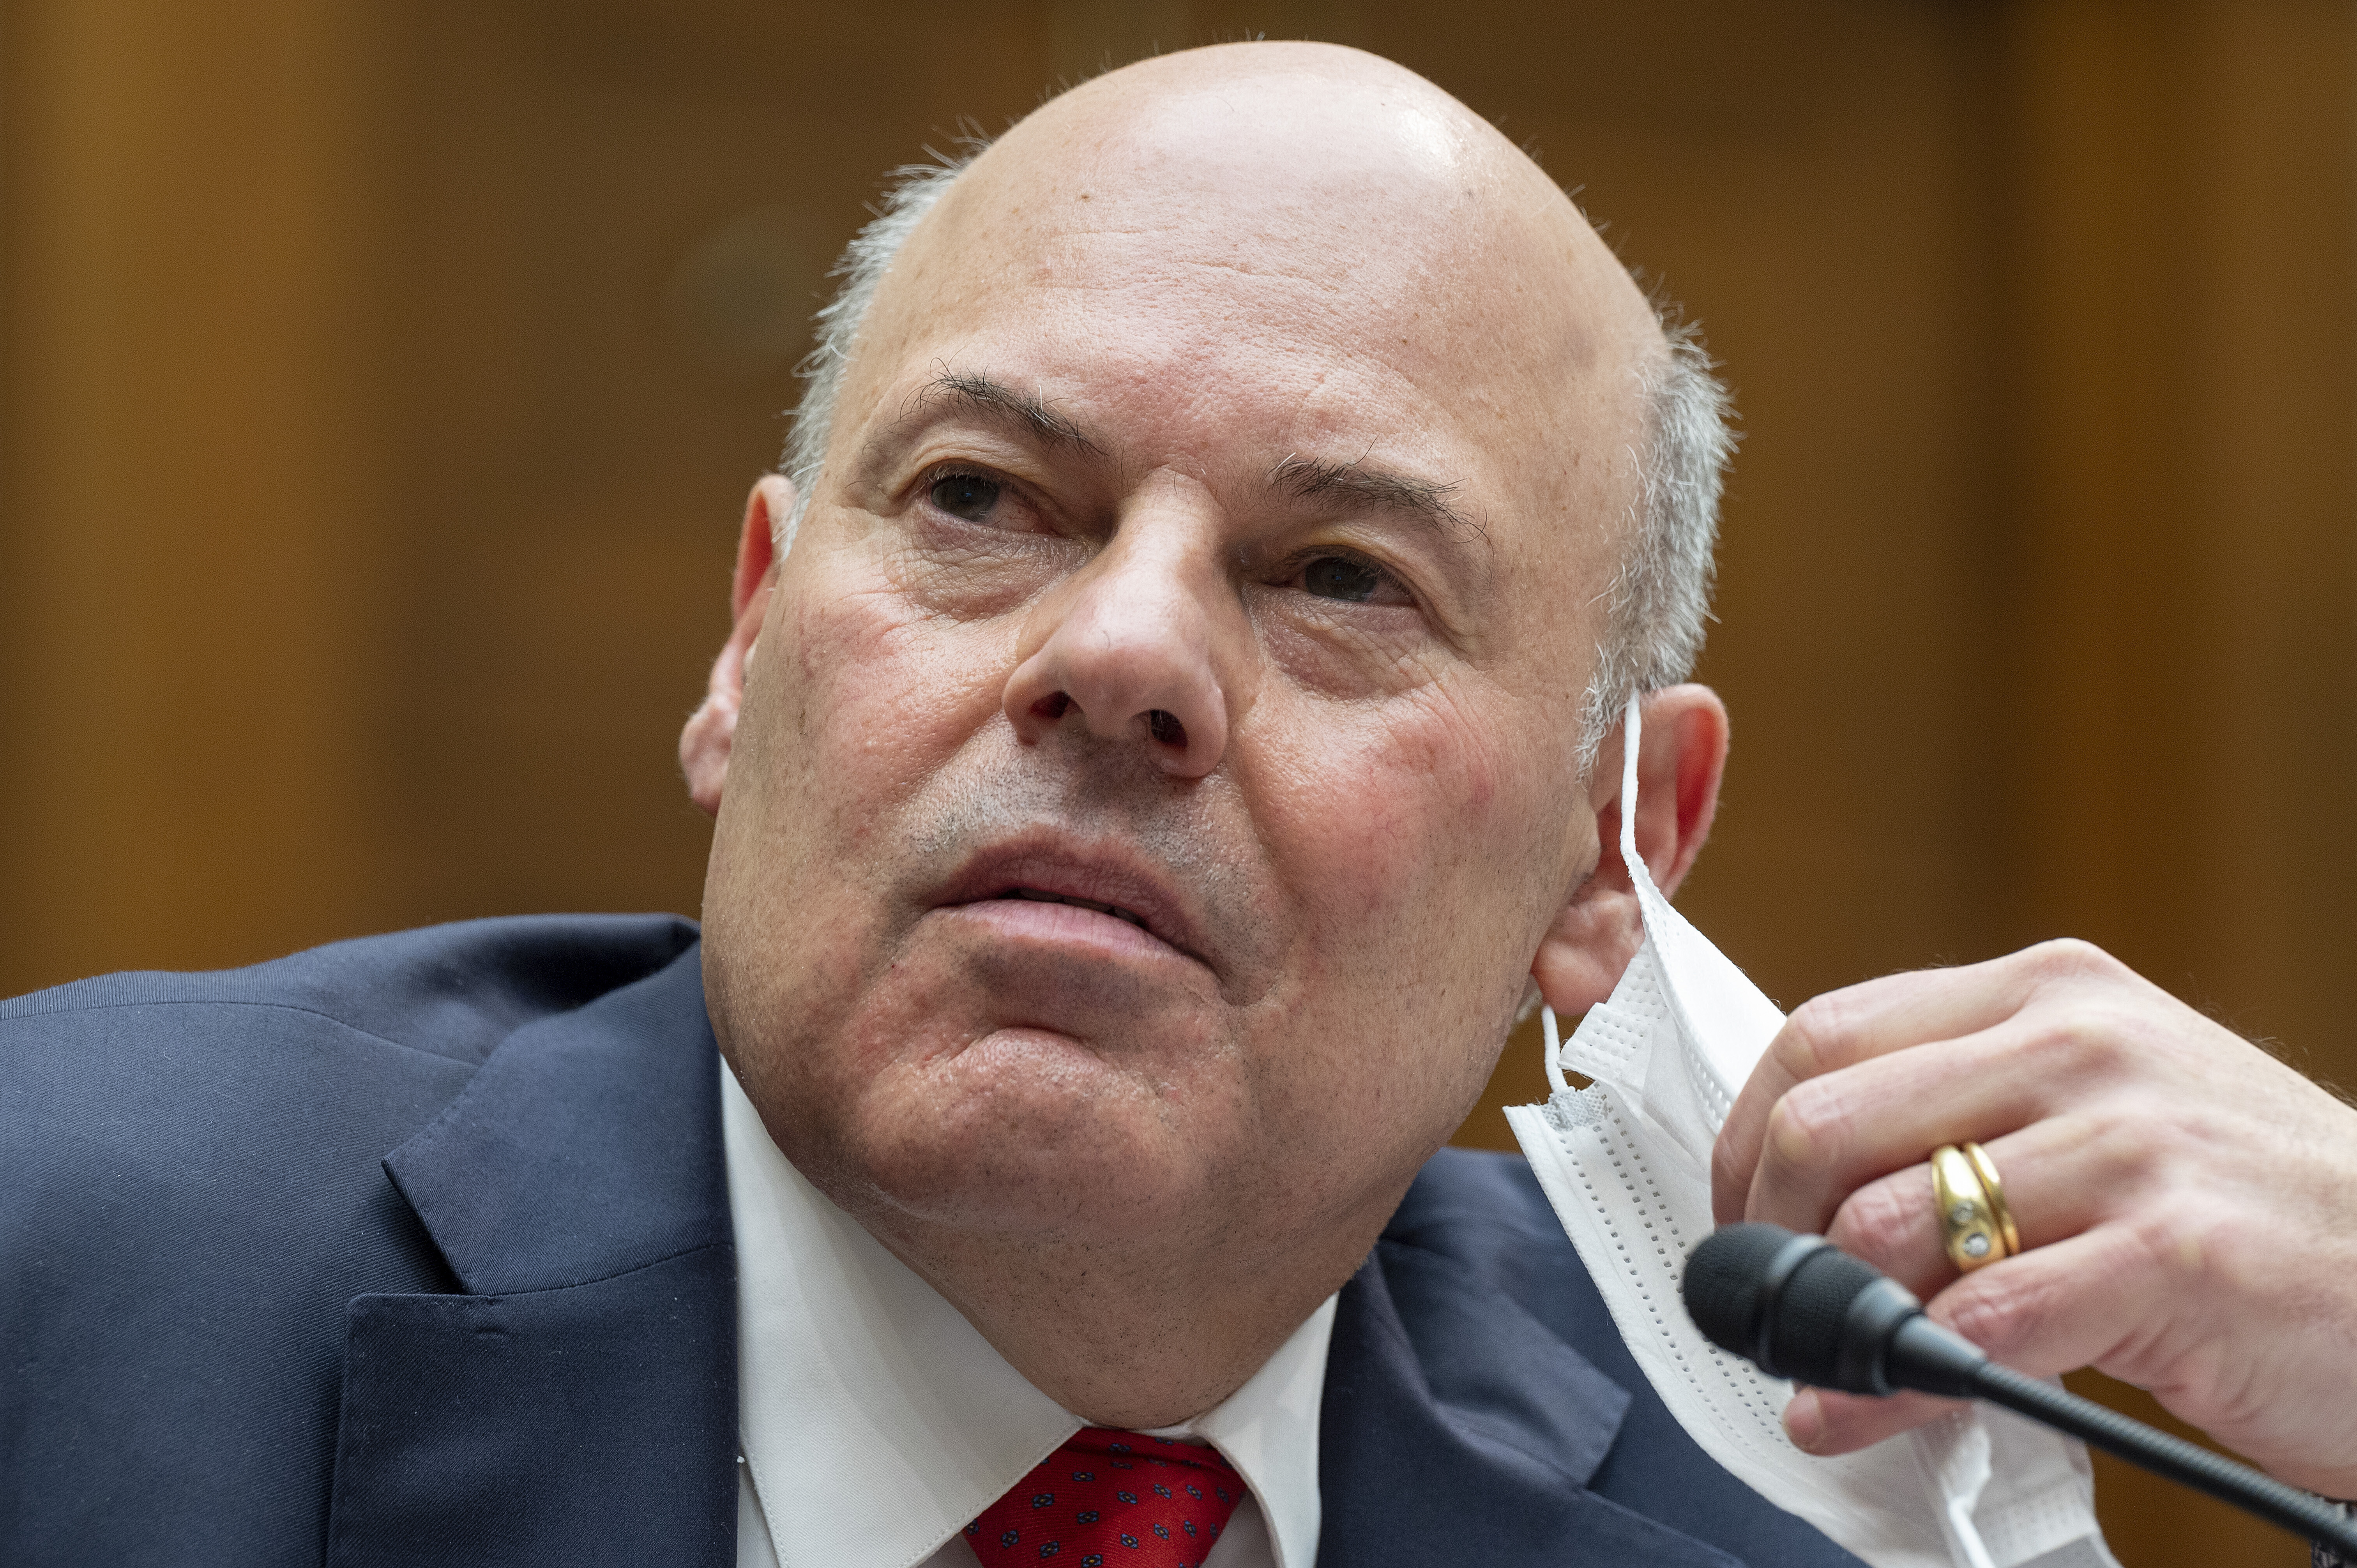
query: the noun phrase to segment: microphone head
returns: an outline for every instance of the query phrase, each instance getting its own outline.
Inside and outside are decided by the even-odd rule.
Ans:
[[[1838,1251],[1822,1238],[1761,1223],[1747,1222],[1721,1228],[1698,1245],[1689,1258],[1680,1291],[1688,1312],[1704,1336],[1721,1348],[1757,1363],[1772,1375],[1828,1387],[1850,1387],[1867,1373],[1844,1364],[1843,1353],[1852,1306],[1882,1277],[1868,1265]]]
[[[1780,1294],[1771,1332],[1773,1355],[1778,1374],[1812,1385],[1863,1391],[1882,1391],[1856,1386],[1842,1358],[1854,1304],[1884,1276],[1866,1263],[1829,1245],[1800,1262]]]
[[[1779,1226],[1746,1221],[1719,1229],[1705,1239],[1689,1255],[1681,1285],[1681,1295],[1688,1314],[1707,1339],[1720,1348],[1748,1359],[1760,1352],[1769,1266],[1780,1251],[1795,1239],[1795,1234]]]

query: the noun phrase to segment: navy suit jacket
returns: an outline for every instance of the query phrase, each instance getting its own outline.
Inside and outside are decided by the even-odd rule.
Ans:
[[[695,928],[668,916],[490,920],[342,943],[241,972],[113,975],[0,1004],[0,1561],[11,1564],[691,1563],[732,1568],[737,1512],[734,1257],[720,1130],[716,1048],[704,1006]],[[1855,1561],[1719,1469],[1674,1423],[1626,1352],[1595,1289],[1521,1160],[1448,1150],[1431,1161],[1339,1304],[1321,1412],[1322,1564],[1819,1565]]]

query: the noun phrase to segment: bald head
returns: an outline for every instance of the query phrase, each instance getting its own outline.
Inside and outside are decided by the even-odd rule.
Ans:
[[[1151,59],[1101,77],[1047,104],[979,157],[914,236],[878,303],[881,314],[931,311],[942,297],[1004,282],[981,258],[1016,259],[1043,274],[1092,254],[1119,257],[1131,288],[1147,292],[1211,270],[1237,280],[1218,297],[1240,319],[1266,306],[1313,315],[1336,332],[1379,331],[1404,372],[1419,373],[1477,345],[1489,356],[1498,397],[1548,405],[1601,386],[1626,399],[1631,368],[1660,349],[1660,332],[1636,288],[1573,205],[1524,155],[1458,102],[1401,67],[1355,50],[1317,44],[1228,45]]]

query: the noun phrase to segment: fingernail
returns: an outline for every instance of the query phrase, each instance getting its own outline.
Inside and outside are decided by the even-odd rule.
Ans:
[[[1788,1435],[1797,1447],[1805,1452],[1814,1452],[1824,1436],[1825,1421],[1821,1400],[1814,1391],[1804,1389],[1797,1393],[1784,1412],[1783,1423]]]

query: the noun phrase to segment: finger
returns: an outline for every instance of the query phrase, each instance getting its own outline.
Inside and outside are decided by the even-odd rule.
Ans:
[[[2093,1136],[2083,1118],[2068,1114],[2040,1121],[1983,1144],[1996,1172],[2024,1251],[2070,1239],[2105,1219],[2136,1186],[2118,1143]],[[1928,1298],[1960,1277],[1947,1254],[1930,1165],[1921,1162],[1859,1187],[1842,1201],[1823,1232],[1835,1245],[1891,1275],[1920,1297]]]
[[[1855,1395],[1835,1391],[1804,1388],[1798,1391],[1783,1414],[1785,1433],[1803,1451],[1824,1456],[1853,1452],[1935,1420],[1964,1402],[1907,1391],[1887,1397]]]
[[[1745,1217],[1807,1231],[1822,1231],[1847,1194],[1872,1181],[1918,1163],[1939,1145],[1970,1140],[1986,1144],[2037,1120],[2058,1097],[2054,1073],[2025,1070],[2018,1058],[2034,1042],[2034,1026],[2008,1023],[1981,1034],[1869,1059],[1796,1085],[1772,1109],[1746,1203]]]
[[[2049,1377],[2092,1364],[2139,1382],[2147,1380],[2151,1369],[2110,1363],[2151,1325],[2167,1320],[2174,1283],[2149,1246],[2131,1226],[2104,1225],[1962,1276],[1927,1301],[1926,1311],[2010,1368],[2035,1377]]]
[[[2336,1324],[2299,1344],[2305,1305],[2221,1286],[2252,1260],[2234,1257],[2238,1218],[2193,1193],[2171,1195],[2172,1214],[2140,1213],[2136,1223],[2115,1222],[1962,1278],[1932,1300],[1928,1309],[2007,1366],[2034,1376],[2050,1376],[2084,1365],[2154,1392],[2167,1410],[2293,1484],[2334,1494],[2356,1478],[2347,1330]],[[2263,1249],[2278,1272],[2285,1251]]]
[[[2022,961],[2040,950],[1964,968],[1896,974],[1823,994],[1805,1003],[1788,1018],[1741,1090],[1713,1149],[1714,1217],[1722,1224],[1743,1218],[1774,1108],[1793,1088],[1831,1072],[1915,1045],[1984,1032],[2017,1014],[2039,979],[2039,966]]]
[[[2124,1226],[2108,1228],[2027,1252],[1962,1277],[1930,1300],[1926,1313],[1988,1352],[1994,1360],[2033,1377],[2049,1377],[2105,1360],[2129,1337],[2165,1283]],[[1911,1392],[1883,1398],[1808,1388],[1797,1393],[1782,1418],[1788,1436],[1807,1453],[1832,1455],[1857,1451],[1933,1420],[1960,1402]]]

